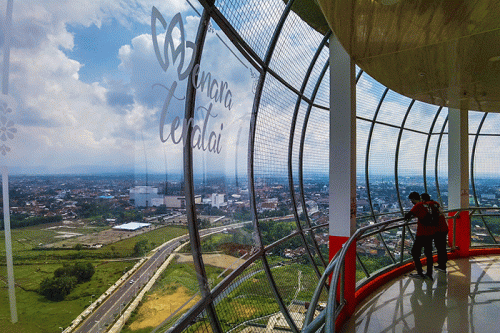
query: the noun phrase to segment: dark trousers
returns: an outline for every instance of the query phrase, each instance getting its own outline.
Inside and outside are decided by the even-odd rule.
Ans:
[[[437,251],[437,257],[438,267],[446,270],[446,266],[448,259],[446,246],[447,244],[447,232],[437,232],[433,237],[434,245]]]
[[[416,236],[413,246],[411,250],[411,255],[412,255],[417,273],[421,274],[423,273],[422,266],[420,259],[422,248],[424,249],[424,253],[427,259],[427,275],[432,276],[433,267],[432,244],[433,236]]]

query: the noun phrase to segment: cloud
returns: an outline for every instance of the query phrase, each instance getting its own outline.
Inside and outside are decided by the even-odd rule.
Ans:
[[[109,90],[106,94],[107,101],[108,105],[113,106],[125,106],[129,105],[133,103],[133,95],[128,94],[119,92],[109,92]]]
[[[253,101],[252,82],[247,64],[242,64],[242,57],[238,58],[219,40],[226,37],[219,31],[215,31],[207,34],[198,79],[200,85],[196,91],[196,106],[193,124],[203,128],[207,108],[212,104],[212,115],[209,119],[206,135],[206,142],[211,131],[223,133],[220,146],[223,147],[223,152],[216,156],[220,159],[228,161],[234,160],[234,150],[232,145],[236,142],[239,129],[242,125],[240,119],[246,115],[247,127]],[[157,143],[161,146],[174,147],[170,136],[171,123],[175,117],[184,118],[184,110],[187,85],[192,83],[187,80],[179,81],[176,70],[178,62],[171,64],[166,71],[162,70],[154,51],[151,34],[144,34],[134,38],[129,45],[125,45],[120,48],[120,68],[130,74],[130,87],[134,92],[137,103],[143,104],[157,111],[145,124],[146,133],[158,142],[159,136],[158,130],[160,112],[173,82],[178,85],[173,98],[170,103],[165,124],[165,136],[170,138],[164,143]],[[199,21],[198,17],[188,16],[183,18],[187,41],[194,41]],[[165,37],[164,33],[158,35],[159,49],[163,58],[163,46]],[[218,92],[223,85],[223,100],[219,101],[219,95],[215,94],[216,88]],[[226,97],[233,102],[230,111],[225,105]],[[190,61],[191,53],[187,51],[185,63]],[[214,162],[219,170],[225,163]],[[180,139],[180,127],[174,135]],[[179,44],[178,33],[174,43]],[[222,132],[220,130],[220,124],[224,124]],[[225,43],[230,44],[226,39]]]
[[[11,50],[9,94],[17,100],[17,107],[10,116],[17,131],[13,140],[8,142],[13,151],[8,157],[9,165],[42,166],[47,173],[61,168],[71,169],[71,165],[119,165],[141,160],[145,152],[151,168],[164,171],[164,153],[168,152],[170,168],[178,168],[182,158],[182,144],[162,143],[159,138],[159,116],[168,91],[154,84],[171,85],[176,78],[174,69],[163,72],[155,55],[150,32],[151,8],[155,5],[168,22],[176,12],[182,13],[187,40],[194,42],[200,17],[185,14],[194,12],[186,1],[74,1],[54,2],[50,1],[16,2],[13,15],[14,32]],[[253,104],[252,83],[248,64],[242,57],[238,59],[221,41],[231,45],[219,29],[207,34],[200,72],[212,75],[204,90],[197,90],[195,124],[202,127],[207,109],[212,102],[214,118],[210,118],[206,133],[221,132],[221,153],[204,159],[206,167],[215,170],[232,169],[235,153],[241,162],[237,168],[246,168],[249,115]],[[75,57],[85,45],[74,35],[87,28],[103,33],[112,24],[119,24],[126,29],[134,29],[134,22],[143,25],[141,34],[136,35],[114,52],[110,52],[94,63]],[[226,91],[231,90],[232,110],[210,97],[208,84],[216,81],[218,85],[226,84]],[[94,76],[97,82],[87,83],[81,80],[81,69],[90,67],[102,68],[104,74]],[[173,101],[166,128],[175,116],[183,117],[185,100]],[[178,97],[183,99],[188,81],[178,82]],[[106,60],[113,57],[118,58],[120,66],[111,68]],[[0,7],[5,13],[5,2]],[[67,27],[78,27],[70,32]],[[200,4],[195,4],[201,13]],[[202,156],[197,150],[195,156]],[[160,37],[161,49],[164,44]]]
[[[18,48],[34,48],[38,47],[43,40],[47,38],[47,28],[39,23],[38,25],[36,21],[27,20],[18,23],[12,27],[14,32],[11,47]]]
[[[58,119],[50,119],[44,118],[44,115],[39,110],[32,107],[29,107],[23,110],[24,112],[20,113],[16,119],[16,124],[31,127],[41,127],[50,128],[64,126]]]
[[[11,53],[9,94],[17,100],[17,107],[10,116],[17,130],[9,157],[11,165],[46,165],[55,170],[56,166],[69,168],[73,165],[113,165],[128,164],[132,161],[144,166],[147,158],[150,170],[164,170],[167,158],[169,168],[182,169],[182,143],[160,142],[159,129],[161,110],[173,82],[177,82],[176,96],[170,104],[164,130],[169,131],[175,117],[184,118],[185,98],[188,80],[179,81],[175,68],[162,69],[155,55],[150,27],[152,6],[156,6],[168,23],[177,12],[181,12],[187,40],[194,43],[200,19],[185,0],[165,1],[68,0],[64,1],[19,1],[15,3],[13,21],[14,30]],[[221,135],[221,154],[211,154],[194,149],[196,172],[204,169],[231,172],[237,167],[240,171],[246,169],[249,122],[254,100],[252,89],[256,79],[251,74],[251,66],[216,26],[206,36],[198,79],[211,77],[196,92],[195,125],[203,128],[207,108],[212,104],[212,114],[206,130]],[[259,128],[257,141],[263,161],[279,162],[286,161],[290,123],[297,97],[278,81],[268,76],[257,122],[267,127]],[[133,36],[111,52],[97,65],[73,57],[84,46],[75,42],[76,29],[68,31],[68,27],[99,27],[102,33],[110,24],[119,25]],[[273,3],[240,2],[239,12],[245,15],[237,28],[242,37],[263,56],[278,20]],[[315,37],[299,43],[295,39],[280,40],[275,56],[281,60],[270,65],[283,71],[291,67],[307,66],[307,57],[312,57],[318,42]],[[388,139],[392,145],[399,130],[377,124],[377,133],[372,139],[370,167],[393,173],[393,165],[383,161],[393,161],[394,149],[387,149]],[[372,120],[384,88],[364,73],[357,86],[358,115]],[[400,126],[410,100],[390,92],[381,108],[378,120]],[[420,170],[419,158],[425,141],[421,139],[412,147],[412,141],[416,134],[404,131],[399,160],[407,170]],[[324,117],[317,116],[309,124],[306,142],[306,152],[327,146],[328,122],[324,122]],[[405,125],[409,128],[428,131],[437,107],[416,102]],[[82,81],[82,68],[103,65],[103,73],[92,83]],[[358,147],[366,146],[369,124],[359,120]],[[231,110],[210,92],[223,86],[232,103]],[[305,68],[283,74],[299,89]],[[329,101],[328,74],[317,98],[323,104]],[[482,132],[498,132],[497,118],[484,124]],[[359,148],[358,167],[364,167],[365,150]],[[159,48],[163,51],[164,31],[158,27]],[[289,24],[288,20],[285,33],[292,37],[295,33]],[[438,118],[441,125],[448,113],[444,110]],[[499,150],[497,141],[491,140],[491,148]],[[104,61],[114,58],[114,68]],[[488,146],[490,141],[481,141],[481,148]],[[274,163],[271,167],[287,168],[282,164]],[[324,63],[326,56],[322,55],[318,68]],[[2,2],[0,8],[4,13],[6,2]],[[182,130],[180,126],[175,134],[180,137]],[[141,28],[139,34],[134,29],[138,24]],[[295,135],[295,145],[298,141],[299,131]],[[174,42],[179,43],[178,32]],[[291,49],[296,52],[283,52]]]
[[[107,87],[106,96],[106,100],[108,105],[114,107],[115,111],[120,114],[124,115],[126,111],[134,102],[134,95],[131,89],[129,84],[122,81],[106,80],[105,84]]]
[[[173,80],[173,75],[169,76],[162,71],[155,56],[151,35],[149,34],[143,34],[133,38],[130,45],[125,45],[120,48],[118,56],[121,62],[119,68],[126,72],[129,76],[130,80],[130,88],[134,91],[136,100],[149,106],[158,106],[162,104],[164,98],[163,95],[158,93],[158,89],[154,89],[153,85],[157,83],[166,83]]]

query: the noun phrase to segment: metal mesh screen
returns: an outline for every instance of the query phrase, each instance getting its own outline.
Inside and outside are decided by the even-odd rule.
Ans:
[[[312,60],[314,54],[318,46],[321,42],[322,36],[318,34],[300,19],[293,11],[288,17],[276,45],[270,65],[270,69],[274,71],[288,83],[292,85],[295,89],[299,90],[305,77],[306,72]]]
[[[254,263],[251,267],[243,271],[225,290],[215,301],[216,305],[216,311],[220,320],[223,331],[227,331],[234,330],[238,331],[246,327],[258,327],[263,325],[268,317],[278,312],[279,309],[266,277],[263,266],[260,260]]]
[[[411,100],[396,93],[392,91],[389,91],[386,96],[378,114],[377,120],[382,123],[390,124],[397,127],[401,127],[404,118],[411,101]]]
[[[268,76],[262,95],[262,102],[257,119],[255,139],[255,172],[258,177],[277,177],[287,179],[288,144],[293,108],[293,103],[296,99],[296,95],[281,84],[276,80]]]
[[[316,62],[312,71],[304,93],[306,97],[310,98],[323,68],[329,61],[328,49],[326,47],[321,50],[321,53]],[[327,71],[324,77],[320,82],[320,84],[314,103],[321,106],[328,110],[329,104],[329,84],[326,83],[329,82],[329,77],[330,73]]]
[[[215,5],[221,12],[231,25],[250,46],[257,54],[260,58],[264,58],[270,41],[281,14],[285,6],[283,2],[278,0],[266,1],[255,0],[242,2],[240,1],[231,0],[229,1],[217,1]]]
[[[300,143],[302,139],[301,135],[305,119],[307,105],[303,102],[299,107],[298,113],[296,118],[293,141],[293,149],[291,158],[292,168],[292,177],[294,189],[294,196],[293,200],[299,216],[299,220],[302,226],[305,224],[305,215],[304,217],[305,209],[302,203],[303,198],[305,202],[306,193],[302,193],[300,185],[300,176],[299,169],[300,159],[299,161],[300,153]]]

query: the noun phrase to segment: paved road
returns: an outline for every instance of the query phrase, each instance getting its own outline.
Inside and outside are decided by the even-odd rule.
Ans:
[[[136,296],[143,286],[148,282],[155,272],[174,250],[181,245],[182,241],[189,240],[189,236],[185,235],[178,239],[167,242],[157,251],[135,272],[105,300],[101,304],[98,308],[93,311],[82,323],[79,327],[74,330],[75,333],[90,333],[105,332],[110,325],[115,321],[115,319]],[[246,224],[252,221],[206,229],[200,231],[200,236],[205,236],[209,234],[242,227]]]

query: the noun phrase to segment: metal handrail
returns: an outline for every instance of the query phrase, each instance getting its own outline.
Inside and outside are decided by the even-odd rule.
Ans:
[[[317,332],[319,330],[329,332],[335,332],[335,324],[340,313],[346,302],[344,295],[344,272],[346,253],[353,243],[357,241],[380,233],[389,230],[397,228],[404,228],[417,223],[415,219],[406,222],[403,218],[395,219],[376,223],[357,229],[353,235],[343,244],[341,250],[337,252],[327,266],[316,288],[307,311],[303,325],[302,332],[307,333]],[[481,212],[487,210],[499,210],[499,208],[470,207],[466,209],[455,209],[444,212],[446,219],[453,221],[451,249],[452,251],[456,249],[456,221],[462,211],[469,211],[471,216],[499,216],[500,214],[482,214]],[[329,288],[327,305],[315,318],[314,316],[317,310],[320,296],[329,278],[331,278],[330,286],[335,286]],[[401,265],[404,261],[387,267],[395,267]],[[404,233],[402,233],[402,242],[404,242]],[[450,212],[454,213],[448,217]],[[369,276],[366,282],[370,280]]]

